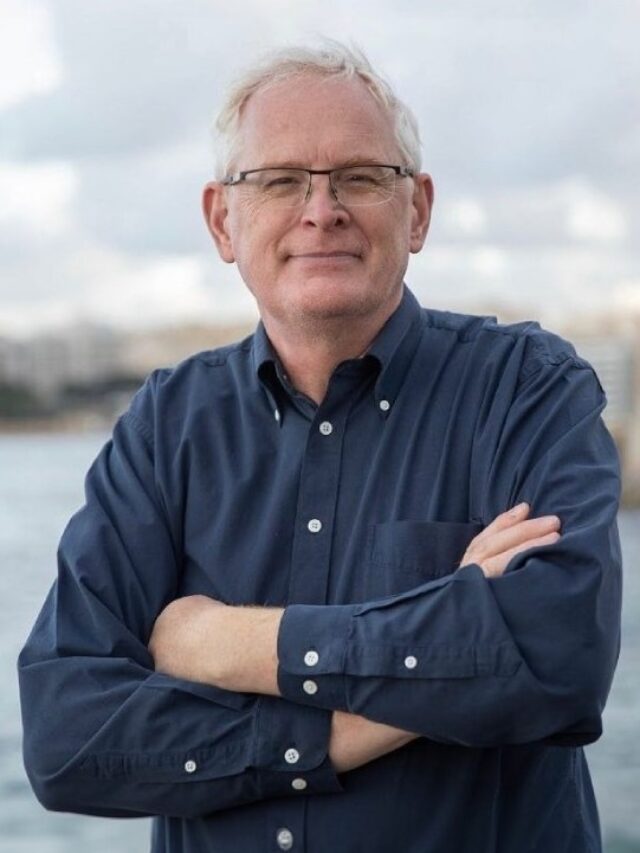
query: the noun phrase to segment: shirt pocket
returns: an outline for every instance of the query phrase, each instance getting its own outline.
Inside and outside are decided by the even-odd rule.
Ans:
[[[457,569],[469,543],[484,527],[479,522],[451,522],[400,520],[373,525],[371,536],[370,566],[375,582],[377,594],[392,595],[404,591],[427,581],[449,575]]]

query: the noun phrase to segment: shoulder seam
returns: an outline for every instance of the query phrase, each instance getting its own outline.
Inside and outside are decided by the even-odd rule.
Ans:
[[[136,431],[138,432],[148,445],[150,450],[153,450],[154,446],[153,433],[146,423],[130,410],[126,410],[121,417],[121,421],[125,419],[129,420]]]
[[[535,355],[522,364],[521,371],[522,378],[527,378],[546,367],[558,367],[568,362],[578,369],[594,371],[592,366],[586,361],[578,356],[568,352],[554,356],[542,352],[538,350]]]

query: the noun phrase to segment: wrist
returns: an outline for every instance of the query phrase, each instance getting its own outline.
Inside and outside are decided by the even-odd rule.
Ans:
[[[349,771],[402,747],[420,736],[382,723],[375,722],[361,716],[334,710],[332,717],[329,751],[329,757],[337,773]]]
[[[229,606],[223,614],[221,627],[225,638],[223,660],[217,663],[218,674],[215,680],[216,685],[235,692],[252,692],[280,696],[277,683],[277,639],[281,619],[284,611],[280,608]]]

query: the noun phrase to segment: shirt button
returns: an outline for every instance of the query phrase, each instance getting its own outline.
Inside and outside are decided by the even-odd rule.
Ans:
[[[318,686],[316,682],[312,680],[305,680],[303,683],[303,689],[306,693],[310,695],[314,695],[318,690]]]
[[[289,748],[285,753],[285,759],[287,763],[292,764],[296,763],[300,757],[299,752],[294,748]]]
[[[187,760],[184,765],[184,768],[187,773],[193,773],[197,769],[197,765],[195,761],[191,760]]]
[[[307,781],[302,778],[296,778],[291,782],[292,787],[296,790],[302,790],[306,789],[307,785]]]
[[[277,838],[277,843],[280,849],[285,850],[290,850],[293,845],[293,835],[290,830],[286,828],[282,828],[278,830],[276,840]]]
[[[333,431],[333,427],[331,423],[326,420],[319,425],[319,429],[320,433],[326,436],[330,435]]]
[[[405,658],[404,663],[405,667],[409,669],[414,669],[417,665],[417,659],[414,655],[410,655]]]
[[[306,652],[304,656],[304,663],[308,666],[315,666],[319,660],[319,656],[317,652],[312,650]]]
[[[316,519],[311,519],[308,523],[307,527],[310,532],[315,533],[319,533],[322,528],[322,524],[320,520]]]
[[[379,403],[379,408],[384,412],[385,412],[389,411],[390,407],[390,402],[385,399],[381,399]]]
[[[278,422],[280,421],[280,413],[278,409],[274,410],[274,417],[277,423]]]

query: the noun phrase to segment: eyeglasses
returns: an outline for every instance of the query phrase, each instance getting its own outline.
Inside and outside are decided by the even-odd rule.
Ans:
[[[414,172],[410,167],[373,164],[369,165],[356,165],[327,170],[317,170],[298,168],[267,168],[242,171],[224,178],[221,183],[226,186],[241,186],[248,194],[275,207],[295,207],[307,201],[310,195],[312,175],[328,175],[330,188],[334,198],[343,206],[360,206],[381,204],[388,201],[393,197],[398,178],[414,177]]]

